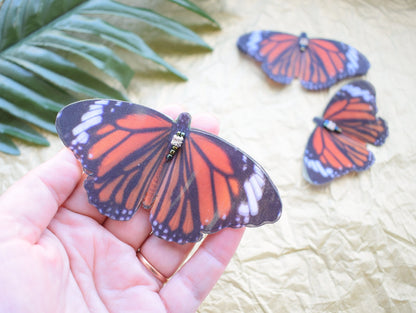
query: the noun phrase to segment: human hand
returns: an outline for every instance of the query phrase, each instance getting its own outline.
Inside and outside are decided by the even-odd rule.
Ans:
[[[206,238],[187,262],[181,267],[195,244],[180,245],[150,235],[149,211],[141,209],[130,220],[122,222],[109,219],[102,215],[89,203],[82,183],[84,177],[80,165],[71,152],[65,149],[48,161],[27,174],[0,197],[0,312],[78,312],[194,312],[212,288],[234,253],[243,234],[244,229],[225,229]],[[218,134],[218,123],[208,118],[194,118],[195,126]],[[162,276],[158,278],[137,257],[137,249]],[[171,277],[166,283],[162,283],[163,277]],[[172,116],[178,112],[165,112]]]

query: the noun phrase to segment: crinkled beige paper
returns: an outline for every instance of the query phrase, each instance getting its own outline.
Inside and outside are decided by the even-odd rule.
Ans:
[[[237,252],[221,279],[199,309],[199,313],[235,312],[416,312],[416,2],[409,0],[336,1],[224,0],[195,1],[221,24],[222,30],[216,30],[199,18],[192,19],[192,26],[215,49],[211,53],[166,37],[166,44],[157,44],[156,49],[172,64],[188,76],[189,82],[179,82],[172,77],[164,78],[157,67],[138,60],[138,73],[127,92],[133,101],[158,109],[169,104],[180,104],[193,115],[205,112],[216,116],[221,122],[221,136],[246,151],[262,164],[279,188],[283,203],[283,215],[278,223],[247,231]],[[303,150],[314,125],[311,118],[321,115],[330,98],[346,81],[338,83],[328,91],[306,92],[296,79],[290,86],[282,87],[268,80],[257,63],[237,50],[236,41],[241,34],[261,29],[282,31],[297,34],[305,30],[309,36],[339,40],[355,47],[369,58],[371,67],[365,78],[376,87],[379,115],[388,122],[390,134],[384,146],[371,148],[377,160],[369,170],[359,174],[351,174],[320,188],[310,186],[301,176]],[[27,171],[55,154],[62,146],[58,138],[50,134],[51,148],[42,148],[20,145],[23,155],[19,157],[0,156],[1,191]],[[151,71],[140,72],[141,64]]]

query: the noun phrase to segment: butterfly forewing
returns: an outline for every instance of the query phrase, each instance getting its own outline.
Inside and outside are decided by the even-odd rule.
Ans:
[[[145,107],[125,102],[112,100],[87,100],[75,103],[64,108],[58,116],[56,123],[58,133],[66,146],[70,148],[80,160],[88,176],[84,184],[88,194],[89,200],[102,213],[114,219],[122,220],[129,219],[138,208],[156,171],[164,159],[162,151],[166,151],[173,122],[167,117],[155,111]]]
[[[383,144],[388,135],[388,127],[383,119],[376,116],[377,110],[375,88],[369,83],[362,80],[358,80],[343,86],[335,95],[331,100],[324,112],[324,119],[333,120],[343,131],[343,133],[358,140],[378,146]]]
[[[237,44],[239,49],[243,52],[255,58],[256,60],[261,62],[263,71],[273,80],[282,84],[289,84],[293,78],[298,76],[300,68],[300,58],[301,54],[297,46],[298,37],[292,35],[278,32],[262,31],[256,31],[240,37]],[[295,63],[295,67],[291,65]]]

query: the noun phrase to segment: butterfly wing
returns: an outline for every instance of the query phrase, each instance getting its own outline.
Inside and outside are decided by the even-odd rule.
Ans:
[[[376,117],[375,91],[372,85],[367,82],[360,80],[355,82],[345,85],[339,90],[331,100],[324,112],[323,118],[334,122],[341,128],[342,133],[328,131],[321,124],[316,127],[308,141],[304,156],[304,176],[310,182],[316,184],[321,184],[326,183],[337,177],[341,176],[352,171],[361,171],[370,167],[374,161],[374,154],[366,149],[366,143],[370,143],[374,145],[382,145],[388,135],[388,130],[386,122],[380,118]]]
[[[163,179],[156,199],[151,210],[151,221],[154,234],[166,240],[182,243],[198,241],[202,237],[202,233],[213,233],[225,227],[259,226],[267,222],[274,222],[278,220],[281,214],[281,202],[277,189],[263,169],[242,151],[216,136],[193,128],[189,134],[178,154],[172,161],[166,175]]]
[[[381,118],[376,117],[377,109],[376,102],[375,89],[369,82],[362,80],[358,80],[351,83],[344,85],[335,95],[331,100],[324,112],[323,118],[334,121],[342,130],[344,134],[360,141],[378,146],[384,143],[388,135],[388,130],[387,123]]]
[[[353,47],[344,43],[338,41],[323,39],[310,39],[308,46],[303,56],[302,63],[302,70],[299,77],[303,86],[307,89],[316,90],[328,88],[338,81],[348,77],[352,77],[366,74],[370,66],[365,56]]]
[[[270,78],[279,83],[284,84],[289,84],[293,78],[299,76],[301,63],[301,53],[298,46],[298,37],[287,33],[267,31],[255,31],[244,35],[239,38],[237,45],[240,50],[262,63],[262,69]]]
[[[56,122],[56,127],[59,135],[66,146],[70,148],[81,162],[84,169],[88,176],[84,183],[90,203],[94,205],[103,214],[113,219],[122,220],[129,220],[142,202],[154,176],[166,154],[162,153],[168,148],[173,121],[159,112],[146,107],[126,102],[111,100],[87,100],[74,103],[64,108],[58,115]]]

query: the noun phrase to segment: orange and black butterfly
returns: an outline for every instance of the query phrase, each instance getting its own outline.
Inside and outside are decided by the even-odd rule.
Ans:
[[[150,209],[150,221],[155,235],[166,240],[180,243],[195,242],[201,239],[203,233],[213,233],[227,227],[259,226],[267,222],[276,222],[281,214],[281,201],[277,189],[261,166],[242,151],[216,136],[200,130],[190,128],[191,116],[187,113],[181,113],[176,121],[152,109],[143,106],[116,100],[86,100],[67,105],[57,116],[56,125],[58,133],[65,145],[71,149],[82,164],[85,171],[88,175],[84,183],[90,201],[101,213],[114,220],[129,220],[138,209]]]
[[[366,74],[370,66],[367,58],[353,47],[344,43],[338,41],[323,39],[309,39],[305,33],[301,33],[299,37],[287,33],[268,31],[254,31],[240,37],[237,44],[239,49],[262,63],[262,70],[273,80],[282,84],[289,84],[293,78],[299,78],[303,87],[310,90],[318,90],[328,88],[339,80],[346,78]]]
[[[304,155],[304,178],[314,184],[323,184],[329,182],[333,179],[353,171],[362,171],[370,167],[374,162],[374,154],[366,148],[367,142],[378,147],[384,143],[388,135],[388,128],[386,122],[381,118],[376,117],[377,109],[375,99],[375,90],[371,84],[361,79],[343,86],[333,97],[325,110],[322,118],[313,118],[317,126],[310,137]]]

